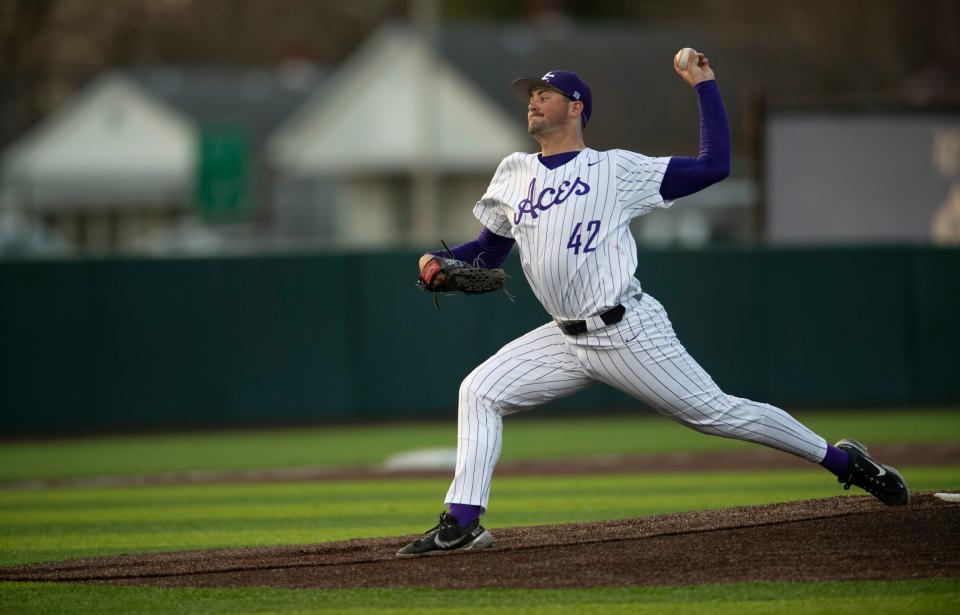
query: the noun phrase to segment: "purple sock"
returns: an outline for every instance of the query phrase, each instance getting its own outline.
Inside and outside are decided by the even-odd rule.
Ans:
[[[479,506],[451,503],[449,508],[449,512],[457,521],[459,527],[466,527],[479,518],[483,509]]]
[[[850,458],[848,453],[829,444],[828,443],[826,455],[819,465],[824,467],[839,478],[846,478],[848,473]]]

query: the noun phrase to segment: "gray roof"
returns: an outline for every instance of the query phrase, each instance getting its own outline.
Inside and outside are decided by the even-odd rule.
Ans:
[[[201,124],[234,124],[246,127],[257,142],[261,141],[287,116],[309,98],[323,82],[325,71],[308,65],[289,65],[273,69],[253,69],[158,67],[135,68],[127,71],[128,75],[147,91]]]
[[[637,23],[561,21],[536,27],[520,23],[473,22],[445,23],[439,31],[438,51],[516,121],[517,130],[525,130],[525,105],[510,91],[511,80],[523,76],[538,76],[553,68],[577,71],[592,87],[594,113],[584,139],[596,149],[625,148],[651,155],[697,155],[699,125],[696,95],[673,71],[672,58],[678,48],[689,45],[707,52],[716,71],[731,122],[735,158],[743,159],[749,154],[746,121],[750,114],[750,94],[769,93],[788,96],[815,92],[819,75],[816,64],[774,41],[759,49],[757,44],[716,38],[708,30],[691,26],[656,27]],[[129,69],[128,74],[150,92],[201,123],[240,123],[249,126],[259,142],[328,81],[326,69],[293,64],[275,69],[153,67]]]
[[[510,91],[511,80],[523,76],[538,76],[553,68],[577,71],[592,87],[594,113],[584,139],[595,149],[625,148],[651,155],[697,155],[699,125],[696,95],[674,72],[671,58],[680,47],[690,45],[707,52],[717,73],[730,118],[735,158],[749,154],[745,123],[751,102],[748,95],[765,91],[788,95],[809,92],[817,83],[816,65],[774,43],[764,49],[734,41],[717,39],[707,30],[691,26],[657,27],[634,23],[600,22],[577,23],[564,21],[533,27],[522,23],[471,22],[443,24],[439,33],[438,51],[516,120],[517,130],[525,130],[525,105]],[[128,70],[128,75],[155,95],[201,123],[237,122],[249,126],[259,142],[326,82],[326,69],[293,64],[275,69],[151,67]]]
[[[589,146],[599,149],[625,148],[651,155],[697,155],[699,127],[697,99],[690,87],[679,78],[671,64],[676,50],[689,45],[708,54],[725,100],[732,131],[734,157],[742,159],[750,154],[746,125],[760,94],[775,98],[825,94],[822,71],[813,60],[772,35],[761,43],[714,36],[709,30],[690,26],[663,27],[632,23],[593,22],[577,23],[561,21],[541,28],[521,24],[471,23],[445,25],[440,33],[439,50],[495,100],[516,117],[521,128],[525,125],[525,106],[510,91],[510,82],[517,77],[540,76],[552,68],[577,71],[591,86],[594,112],[584,138]],[[733,169],[742,174],[747,169]]]

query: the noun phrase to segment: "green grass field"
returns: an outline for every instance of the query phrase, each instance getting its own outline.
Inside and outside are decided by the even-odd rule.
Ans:
[[[96,555],[216,547],[311,543],[349,538],[417,533],[427,528],[439,511],[448,480],[407,480],[153,486],[149,487],[13,489],[0,490],[0,566]],[[687,587],[562,590],[366,590],[172,589],[0,583],[0,612],[212,612],[434,612],[651,613],[704,611],[724,613],[816,612],[947,612],[960,601],[958,578],[901,582],[753,584]],[[399,426],[102,438],[0,444],[0,479],[15,480],[191,470],[373,464],[402,449],[454,445],[453,425]],[[622,518],[678,511],[823,497],[844,493],[829,474],[813,466],[806,470],[550,477],[502,477],[495,480],[486,526],[495,527]],[[703,436],[658,418],[607,418],[597,420],[507,421],[504,458],[520,459],[675,451],[727,450],[748,445]],[[960,412],[903,411],[872,413],[819,413],[801,416],[803,421],[830,439],[851,435],[869,444],[899,442],[956,442],[960,429]],[[914,490],[957,490],[960,485],[960,466],[901,467]]]
[[[955,612],[960,593],[956,579],[929,579],[916,581],[808,583],[765,583],[642,588],[605,588],[574,590],[439,590],[415,589],[371,590],[191,589],[168,589],[41,584],[7,584],[0,592],[0,613],[180,613],[384,613],[410,615],[418,613],[463,615],[521,613],[538,615],[569,614],[677,614],[697,612],[725,615],[793,614],[804,613],[862,615],[866,613],[895,615]]]
[[[414,448],[456,446],[455,417],[448,423],[405,424],[359,427],[342,427],[182,434],[176,435],[95,437],[41,442],[0,442],[0,481],[12,480],[168,472],[192,470],[228,470],[308,466],[345,467],[380,463],[391,454]],[[651,412],[635,416],[549,420],[546,408],[535,419],[508,417],[505,422],[503,460],[515,460],[615,454],[649,454],[680,451],[703,451],[749,449],[754,445],[699,434]],[[960,436],[960,411],[886,410],[878,412],[822,411],[797,415],[803,422],[830,441],[852,436],[867,444],[957,441]]]

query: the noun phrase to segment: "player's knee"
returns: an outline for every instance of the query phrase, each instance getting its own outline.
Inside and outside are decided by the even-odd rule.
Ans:
[[[731,421],[731,412],[735,414],[736,400],[718,390],[716,392],[678,400],[676,405],[671,407],[670,411],[665,413],[691,428],[702,433],[714,435],[722,435],[730,428],[739,423],[739,419]]]
[[[762,412],[755,402],[733,396],[725,395],[717,399],[709,415],[709,420],[705,425],[711,433],[722,435],[732,435],[736,437],[740,434],[753,428],[762,418]]]
[[[461,382],[459,389],[459,397],[461,404],[464,402],[474,398],[476,394],[472,384],[472,374]]]
[[[472,373],[461,382],[459,393],[460,406],[470,411],[491,410],[496,410],[496,400],[489,395],[489,389],[482,389],[478,380]]]
[[[728,398],[730,407],[729,414],[737,417],[743,420],[751,420],[757,418],[758,414],[757,402],[731,395],[726,397]]]
[[[483,397],[477,384],[476,378],[473,378],[473,374],[469,374],[460,384],[460,403],[469,405],[470,406],[476,406],[478,401],[481,401]]]

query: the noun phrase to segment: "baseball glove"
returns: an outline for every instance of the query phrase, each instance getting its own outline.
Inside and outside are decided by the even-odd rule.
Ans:
[[[436,293],[455,292],[459,291],[468,294],[482,294],[502,289],[508,276],[502,269],[483,269],[455,259],[435,256],[426,262],[420,272],[418,284],[422,290]]]

